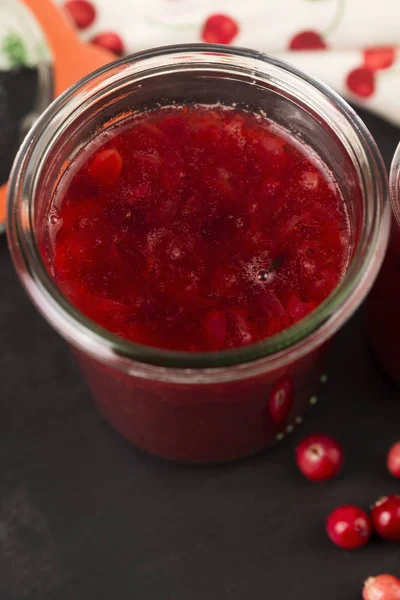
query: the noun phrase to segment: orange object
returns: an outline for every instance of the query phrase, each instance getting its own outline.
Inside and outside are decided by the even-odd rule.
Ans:
[[[79,38],[73,24],[69,20],[67,16],[53,4],[51,0],[21,0],[34,16],[37,23],[41,29],[52,55],[52,64],[54,76],[54,91],[55,97],[85,75],[111,61],[116,58],[114,54],[102,48],[82,42]],[[7,183],[0,187],[0,226],[5,221]]]

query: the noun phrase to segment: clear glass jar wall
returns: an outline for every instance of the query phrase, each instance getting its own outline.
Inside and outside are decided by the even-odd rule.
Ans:
[[[386,200],[386,178],[383,163],[375,144],[366,128],[344,101],[321,83],[275,59],[250,50],[206,45],[161,48],[138,54],[115,62],[85,78],[55,101],[30,132],[15,162],[9,187],[8,218],[9,243],[17,271],[32,300],[48,321],[72,346],[102,414],[130,441],[148,451],[170,459],[200,462],[214,462],[230,460],[258,452],[293,428],[315,394],[323,373],[324,357],[329,340],[363,300],[375,279],[385,251],[390,215]],[[280,333],[258,343],[236,349],[205,353],[173,352],[134,344],[105,331],[76,310],[59,292],[41,259],[39,248],[47,208],[58,181],[79,150],[98,133],[128,117],[132,112],[160,105],[217,102],[227,105],[237,104],[265,114],[312,148],[328,166],[339,183],[351,220],[351,260],[346,274],[339,286],[311,315]]]

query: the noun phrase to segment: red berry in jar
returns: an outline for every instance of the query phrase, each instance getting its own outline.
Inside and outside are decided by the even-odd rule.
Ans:
[[[393,576],[388,574],[383,574],[375,577],[371,577],[366,580],[363,591],[363,600],[400,600],[400,580]]]
[[[380,499],[373,507],[371,514],[373,525],[378,535],[384,539],[394,541],[400,541],[400,496],[396,495],[391,495]]]
[[[125,48],[120,36],[113,32],[104,32],[99,34],[92,38],[91,43],[92,43],[112,52],[118,56],[122,56],[125,52]]]
[[[311,30],[307,30],[299,33],[294,36],[291,40],[288,47],[292,50],[323,50],[327,48],[327,46],[320,34],[316,32]]]
[[[209,348],[213,350],[219,350],[224,348],[227,331],[227,321],[225,311],[212,310],[204,317],[203,328],[204,336],[208,343]]]
[[[201,36],[204,42],[222,44],[230,44],[239,33],[239,27],[236,21],[229,16],[222,14],[214,14],[207,18],[202,30]]]
[[[95,155],[89,167],[88,171],[91,177],[97,182],[104,185],[110,185],[115,183],[119,178],[122,168],[122,158],[120,154],[116,149],[111,148],[109,149],[101,150]]]
[[[296,461],[299,469],[303,475],[312,481],[325,481],[333,478],[339,473],[342,467],[344,458],[341,445],[334,439],[326,435],[311,435],[300,442],[296,449]]]
[[[358,96],[366,98],[370,96],[374,93],[375,89],[375,85],[374,76],[373,72],[369,69],[365,68],[358,68],[351,71],[348,75],[346,81],[347,86],[351,92]]]
[[[94,21],[96,17],[96,12],[94,7],[91,3],[86,0],[69,0],[63,5],[69,15],[72,19],[76,27],[80,29],[84,29],[90,26]]]
[[[387,467],[390,473],[396,478],[400,478],[400,442],[396,442],[391,448],[387,456]]]
[[[293,385],[291,377],[283,377],[276,382],[270,394],[268,402],[268,407],[269,413],[274,423],[279,424],[285,422],[291,410],[293,403]]]
[[[370,518],[367,513],[358,507],[351,505],[344,505],[337,508],[329,515],[326,525],[326,529],[328,536],[334,544],[344,549],[356,549],[366,544],[371,536],[372,528]]]

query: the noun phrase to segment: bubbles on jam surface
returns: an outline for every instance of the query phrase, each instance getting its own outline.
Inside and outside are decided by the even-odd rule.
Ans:
[[[269,274],[267,270],[263,269],[262,269],[257,272],[257,277],[258,281],[262,282],[266,282],[268,279]]]
[[[90,318],[117,334],[140,343],[171,349],[211,351],[248,344],[277,333],[307,315],[323,301],[339,282],[347,266],[349,247],[349,225],[344,202],[329,172],[308,149],[264,117],[235,108],[187,106],[159,108],[130,118],[126,122],[89,143],[61,180],[48,213],[46,258],[50,271],[64,294]]]

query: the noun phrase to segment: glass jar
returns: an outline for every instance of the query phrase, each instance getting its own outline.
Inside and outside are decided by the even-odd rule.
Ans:
[[[399,312],[400,290],[400,143],[393,158],[390,175],[389,193],[393,217],[387,253],[383,265],[376,282],[368,298],[367,307],[368,329],[373,348],[378,360],[385,371],[396,383],[400,383],[400,317]]]
[[[54,102],[31,131],[20,150],[12,172],[8,204],[8,234],[11,251],[17,271],[31,299],[49,322],[72,346],[101,413],[128,439],[141,448],[165,458],[197,462],[217,462],[235,459],[258,452],[291,430],[301,420],[304,409],[314,401],[319,383],[325,380],[324,359],[328,342],[364,299],[374,280],[382,261],[387,242],[390,213],[386,200],[386,177],[382,159],[370,134],[349,106],[329,88],[279,60],[250,50],[208,45],[188,45],[154,49],[119,60],[93,73],[71,88]],[[41,259],[39,248],[46,211],[58,181],[76,154],[94,136],[138,110],[173,103],[194,103],[244,106],[264,113],[312,148],[328,166],[341,187],[351,222],[351,260],[342,282],[314,312],[296,324],[270,338],[251,345],[222,351],[204,353],[167,351],[128,342],[99,327],[74,308],[58,290]]]
[[[23,0],[1,0],[0,5],[0,234],[3,230],[6,210],[6,196],[7,182],[13,162],[20,144],[36,119],[52,101],[54,89],[53,57],[45,35],[35,15]]]

